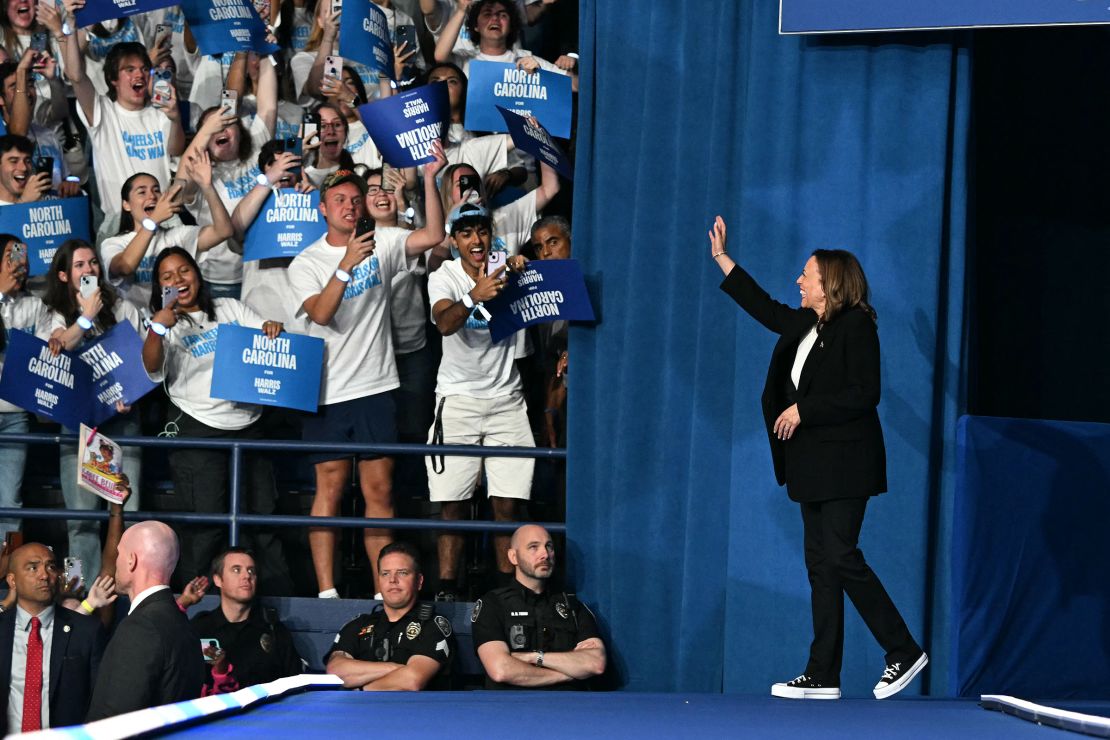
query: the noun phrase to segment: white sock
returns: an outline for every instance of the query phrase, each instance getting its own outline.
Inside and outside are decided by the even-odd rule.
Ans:
[[[340,597],[336,589],[334,587],[318,593],[318,598],[337,599]]]

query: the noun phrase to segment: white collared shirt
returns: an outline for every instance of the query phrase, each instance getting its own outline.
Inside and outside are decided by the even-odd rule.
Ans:
[[[162,590],[168,590],[170,586],[162,584],[150,587],[137,595],[132,601],[128,613],[128,615],[132,614],[142,601],[151,595]]]
[[[37,615],[32,615],[17,604],[12,651],[8,708],[8,726],[10,732],[17,733],[22,726],[23,704],[29,636],[32,616],[37,616],[40,621],[40,635],[43,643],[41,707],[41,728],[49,727],[49,706],[50,660],[55,606],[46,607]]]
[[[791,372],[791,379],[796,389],[799,387],[801,373],[805,363],[817,339],[817,325],[815,324],[807,334],[802,339],[799,344]]]

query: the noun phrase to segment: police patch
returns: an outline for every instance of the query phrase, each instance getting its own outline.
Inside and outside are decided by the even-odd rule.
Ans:
[[[273,651],[273,636],[267,632],[260,636],[260,646],[263,651],[268,654]]]
[[[414,640],[421,634],[421,625],[415,621],[408,624],[405,631],[406,635],[409,640]]]
[[[475,602],[472,613],[471,618],[472,623],[476,622],[479,616],[480,611],[482,606],[482,600],[480,599]]]
[[[555,609],[559,616],[564,619],[568,619],[568,612],[566,604],[560,601],[555,603]]]
[[[437,626],[446,638],[452,635],[452,627],[449,620],[442,616],[436,616],[434,620]]]

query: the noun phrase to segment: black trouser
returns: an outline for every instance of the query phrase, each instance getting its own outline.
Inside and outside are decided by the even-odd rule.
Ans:
[[[229,452],[210,449],[183,449],[170,452],[169,459],[175,492],[184,511],[226,514],[229,510]],[[227,545],[227,530],[225,526],[195,525],[178,525],[177,530],[182,547],[176,574],[186,583],[196,575],[209,575],[212,561]],[[271,595],[291,595],[292,584],[279,540],[269,527],[256,527],[247,531],[239,544],[249,544],[254,553],[259,573],[259,592]],[[271,463],[264,453],[241,454],[241,511],[259,514],[273,514],[276,504],[276,485]],[[176,419],[180,437],[259,439],[263,437],[258,422],[242,430],[224,430],[211,427],[190,416],[171,404],[169,419]]]
[[[866,563],[857,543],[868,499],[862,497],[801,504],[804,532],[805,559],[811,588],[811,601],[814,635],[805,674],[832,685],[838,685],[842,661],[844,628],[843,597],[845,592],[885,652],[887,663],[915,659],[921,652],[894,604],[876,575]]]

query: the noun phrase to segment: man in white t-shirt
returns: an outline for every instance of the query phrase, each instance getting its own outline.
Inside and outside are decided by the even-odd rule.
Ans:
[[[322,184],[320,210],[327,224],[327,233],[300,253],[287,269],[298,316],[308,318],[308,333],[325,340],[324,367],[318,412],[304,418],[302,433],[305,441],[371,444],[397,442],[393,390],[399,386],[391,335],[389,286],[394,275],[405,268],[406,257],[418,255],[443,240],[442,216],[434,178],[446,163],[439,143],[434,146],[435,162],[425,167],[424,183],[429,225],[415,231],[386,227],[376,229],[369,218],[356,230],[365,212],[366,183],[350,170],[340,169],[327,176]],[[311,456],[315,464],[316,492],[311,512],[315,516],[336,516],[352,471],[349,453],[322,453]],[[366,505],[366,518],[392,518],[392,460],[381,455],[358,455],[359,482]],[[310,530],[309,539],[321,598],[338,598],[333,571],[336,530],[322,528]],[[388,529],[367,529],[363,541],[377,583],[377,554],[391,539]]]
[[[487,262],[492,250],[493,220],[487,208],[464,203],[453,210],[448,219],[449,240],[460,255],[429,275],[428,293],[433,321],[443,336],[442,356],[437,379],[436,419],[429,433],[429,444],[456,444],[533,447],[534,441],[525,405],[521,380],[514,360],[520,354],[523,331],[493,343],[483,302],[492,299],[503,290],[505,265],[487,275]],[[431,502],[440,502],[443,520],[462,520],[484,467],[488,493],[495,521],[516,521],[516,501],[530,499],[534,460],[530,458],[477,458],[454,456],[426,457]],[[438,534],[440,589],[437,599],[453,601],[462,536],[454,533]],[[513,568],[507,557],[508,536],[495,536],[498,569],[505,581],[512,577]],[[507,262],[514,269],[522,269],[525,259],[517,254]]]
[[[108,87],[108,96],[98,95],[85,70],[85,56],[78,44],[77,33],[64,36],[65,71],[77,98],[79,116],[88,129],[91,139],[101,208],[113,225],[121,209],[120,191],[125,180],[136,171],[154,175],[163,189],[170,185],[170,157],[182,155],[185,145],[176,93],[171,86],[170,99],[159,108],[151,104],[148,84],[152,64],[144,46],[136,42],[122,42],[113,47],[105,59],[104,74]]]
[[[33,158],[34,144],[26,137],[14,134],[6,134],[0,137],[0,205],[33,202],[41,199],[50,187],[50,177],[46,174],[36,175],[34,171]]]

